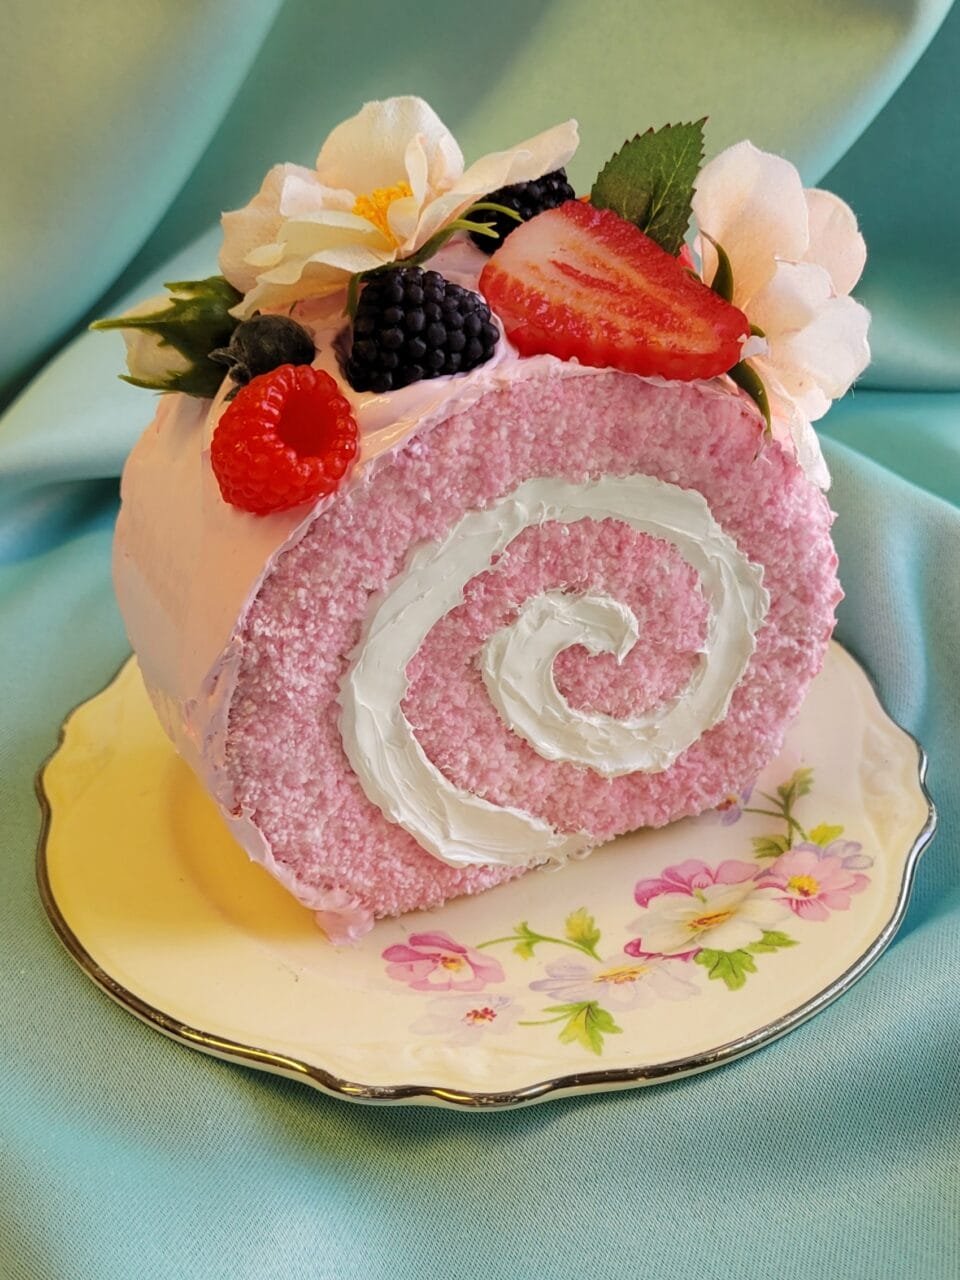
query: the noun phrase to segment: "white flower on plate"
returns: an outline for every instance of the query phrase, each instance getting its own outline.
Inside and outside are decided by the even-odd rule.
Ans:
[[[411,1030],[417,1034],[442,1036],[454,1044],[466,1045],[475,1043],[488,1035],[504,1035],[512,1030],[522,1010],[510,997],[500,995],[475,994],[438,996],[428,1002],[427,1012],[411,1025]]]
[[[804,189],[797,169],[787,160],[762,151],[746,141],[733,145],[704,166],[697,179],[692,208],[701,234],[697,242],[703,280],[710,284],[719,263],[711,239],[725,250],[733,270],[733,302],[763,334],[766,348],[749,359],[765,386],[769,397],[774,438],[791,443],[802,466],[816,483],[827,488],[830,479],[811,423],[824,415],[833,400],[843,395],[870,361],[867,333],[870,313],[848,295],[862,273],[867,252],[853,213],[841,198],[820,189]]]
[[[741,883],[713,883],[697,889],[690,894],[666,892],[652,898],[640,917],[632,926],[640,936],[637,951],[668,956],[687,955],[701,948],[729,951],[736,951],[760,940],[764,932],[784,920],[790,910],[767,889],[758,889],[754,880]]]
[[[246,296],[234,314],[250,315],[254,310],[276,308],[306,297],[324,296],[344,288],[350,276],[411,255],[477,201],[504,185],[533,180],[566,164],[577,148],[577,122],[570,120],[506,150],[487,155],[466,169],[459,146],[435,112],[421,98],[406,96],[367,103],[358,114],[336,127],[323,145],[313,169],[286,163],[270,169],[259,192],[246,207],[223,215],[224,242],[219,260],[224,276]]]
[[[544,967],[548,977],[528,984],[532,990],[545,993],[552,999],[567,1002],[598,1003],[605,1008],[618,1012],[649,1005],[658,999],[679,1000],[698,994],[698,988],[685,977],[683,962],[655,957],[634,958],[620,953],[597,961],[590,959],[564,958],[551,961]]]

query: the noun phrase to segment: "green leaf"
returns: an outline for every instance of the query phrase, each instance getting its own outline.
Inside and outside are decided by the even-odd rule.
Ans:
[[[843,825],[819,824],[809,831],[808,835],[810,843],[824,847],[841,836],[844,831]]]
[[[541,936],[530,929],[527,922],[522,922],[516,926],[517,942],[513,949],[514,953],[525,960],[533,957],[536,944],[541,940]]]
[[[788,808],[799,798],[809,794],[813,785],[813,768],[805,767],[796,770],[787,782],[777,787],[777,793]]]
[[[759,859],[778,858],[790,848],[789,838],[785,836],[771,836],[753,837],[752,841],[755,857]]]
[[[747,950],[754,954],[774,952],[780,949],[797,945],[796,941],[780,931],[770,930],[765,930],[759,940],[748,945]]]
[[[168,346],[190,361],[189,368],[172,370],[166,377],[145,380],[133,369],[122,379],[136,385],[164,392],[177,391],[208,399],[216,394],[225,376],[224,367],[209,359],[210,352],[228,345],[238,321],[229,311],[241,301],[242,295],[220,275],[196,281],[169,282],[164,286],[171,295],[166,305],[157,311],[146,315],[116,317],[96,321],[90,327],[95,330],[131,329],[148,331],[156,336],[161,347]]]
[[[559,1038],[562,1043],[579,1043],[585,1048],[599,1056],[603,1051],[603,1035],[608,1034],[618,1034],[623,1031],[615,1022],[611,1014],[596,1003],[591,1001],[549,1007],[543,1011],[570,1015],[559,1033]]]
[[[749,952],[742,949],[730,952],[708,949],[703,949],[694,958],[696,963],[706,968],[710,979],[723,981],[731,991],[744,987],[747,974],[756,972],[755,962]]]
[[[568,916],[565,922],[565,936],[572,941],[593,952],[601,936],[600,930],[596,925],[595,918],[583,907]]]
[[[693,123],[667,125],[656,131],[652,129],[629,140],[606,164],[598,175],[591,192],[591,202],[595,207],[611,209],[636,225],[673,256],[679,252],[689,224],[694,183],[703,159],[703,133],[705,118]]]
[[[728,376],[755,402],[763,417],[765,425],[765,432],[768,436],[771,432],[771,412],[768,397],[764,383],[760,377],[749,363],[745,361],[741,361],[728,370]]]

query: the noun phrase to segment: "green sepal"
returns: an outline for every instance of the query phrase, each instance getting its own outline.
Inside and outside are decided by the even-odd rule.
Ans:
[[[674,257],[681,248],[690,221],[694,183],[703,159],[703,133],[706,117],[696,122],[664,126],[658,130],[650,129],[628,141],[603,167],[593,185],[590,200],[595,207],[610,209],[634,224]]]
[[[712,245],[717,255],[718,263],[717,268],[710,286],[711,290],[728,303],[732,303],[734,288],[732,265],[726,252],[720,244],[705,232],[701,231],[701,235]]]
[[[203,361],[185,370],[174,373],[164,380],[151,380],[139,378],[130,374],[118,374],[119,379],[135,387],[162,393],[178,392],[198,398],[213,398],[219,390],[225,375],[224,366],[217,366],[209,361]]]
[[[765,425],[765,432],[766,436],[771,436],[771,415],[769,401],[765,387],[760,377],[746,361],[742,361],[728,370],[728,376],[755,402],[763,417]]]
[[[109,318],[96,321],[89,327],[98,331],[130,329],[147,331],[157,335],[160,346],[169,346],[190,362],[188,369],[173,371],[164,379],[146,380],[131,374],[119,376],[133,385],[163,392],[180,392],[202,398],[210,398],[216,394],[224,378],[224,367],[208,359],[210,352],[228,345],[238,321],[229,311],[242,300],[242,295],[221,276],[213,276],[197,281],[168,282],[164,286],[171,295],[168,306],[148,315]]]
[[[367,277],[358,273],[353,273],[348,280],[346,303],[345,304],[344,313],[351,321],[355,318],[359,297],[361,281]]]

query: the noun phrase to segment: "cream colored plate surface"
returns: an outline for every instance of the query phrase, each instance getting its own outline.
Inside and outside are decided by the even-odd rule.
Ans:
[[[132,660],[108,688],[72,713],[40,783],[46,818],[39,856],[39,885],[52,922],[74,958],[106,992],[157,1029],[203,1051],[305,1080],[336,1096],[358,1100],[501,1108],[570,1093],[645,1084],[706,1069],[772,1041],[840,995],[885,948],[903,915],[917,856],[932,834],[935,816],[923,784],[924,756],[913,739],[888,719],[859,665],[835,643],[782,753],[746,797],[732,797],[723,811],[622,838],[583,861],[547,870],[432,912],[381,923],[357,947],[335,950],[318,931],[311,917],[233,843],[212,804],[161,733]]]

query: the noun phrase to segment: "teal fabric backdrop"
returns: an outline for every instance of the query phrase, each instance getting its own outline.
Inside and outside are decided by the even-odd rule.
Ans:
[[[960,201],[956,68],[960,62],[960,15],[940,0],[683,0],[585,5],[570,1],[320,5],[307,0],[87,0],[8,0],[0,17],[0,254],[4,298],[0,333],[0,673],[0,1275],[11,1280],[120,1280],[127,1277],[503,1277],[797,1278],[957,1277],[960,1267],[960,785],[954,757],[960,730],[960,298],[954,248]],[[120,339],[83,333],[85,319],[214,265],[218,209],[244,202],[274,160],[310,161],[329,127],[368,98],[403,91],[427,96],[459,137],[469,158],[575,113],[585,139],[572,173],[582,185],[628,130],[709,113],[712,150],[743,136],[784,153],[856,207],[873,251],[860,295],[874,309],[876,364],[825,423],[845,592],[839,633],[876,679],[887,707],[927,745],[942,830],[922,861],[909,917],[895,945],[852,992],[789,1038],[721,1071],[643,1092],[591,1097],[490,1116],[349,1107],[285,1082],[199,1056],[150,1032],[99,994],[60,949],[41,912],[32,874],[39,815],[31,784],[67,710],[103,685],[128,651],[109,583],[109,549],[121,459],[153,410],[150,395],[119,384]]]

